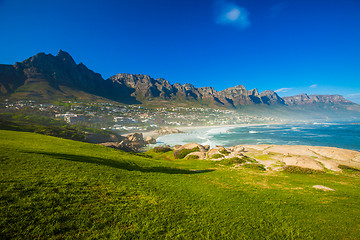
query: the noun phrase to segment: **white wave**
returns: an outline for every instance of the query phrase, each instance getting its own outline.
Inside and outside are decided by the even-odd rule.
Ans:
[[[256,131],[249,131],[249,133],[254,134],[255,133],[259,133]]]
[[[223,133],[227,133],[230,129],[236,128],[234,127],[219,127],[215,128],[212,128],[207,130],[206,133],[206,134],[211,135],[219,134]]]

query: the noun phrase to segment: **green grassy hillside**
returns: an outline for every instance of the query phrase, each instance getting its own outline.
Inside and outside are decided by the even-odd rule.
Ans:
[[[255,169],[236,168],[209,161],[191,160],[172,160],[171,152],[160,155],[153,153],[137,155],[95,145],[36,134],[1,130],[0,138],[0,239],[69,239],[84,238],[97,239],[101,238],[120,239],[359,239],[360,233],[360,177],[353,173],[337,174],[329,173],[316,175],[294,174],[279,172],[267,172]],[[335,189],[335,192],[325,192],[311,187],[319,184]]]

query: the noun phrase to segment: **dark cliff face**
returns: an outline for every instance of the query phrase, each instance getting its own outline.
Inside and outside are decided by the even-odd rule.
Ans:
[[[52,95],[58,97],[69,97],[70,94],[72,98],[81,97],[85,94],[91,94],[117,101],[136,102],[136,100],[130,98],[131,89],[122,87],[109,81],[105,81],[98,72],[96,73],[89,69],[82,63],[76,64],[72,57],[66,52],[60,50],[56,56],[50,54],[40,53],[21,62],[18,62],[14,65],[0,65],[0,79],[1,93],[4,95],[10,95],[16,91],[21,92],[22,96],[31,98],[34,97],[47,99],[51,99]],[[70,89],[70,93],[66,91]]]

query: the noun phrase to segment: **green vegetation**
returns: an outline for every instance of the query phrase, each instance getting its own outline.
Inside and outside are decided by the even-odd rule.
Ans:
[[[153,148],[153,152],[158,153],[163,153],[168,152],[173,150],[168,146],[157,146]]]
[[[360,175],[360,169],[354,168],[355,167],[351,167],[344,165],[339,165],[338,168],[342,169],[344,172],[351,173],[355,174]]]
[[[223,149],[219,151],[220,153],[226,156],[227,156],[231,153],[225,149]]]
[[[177,151],[173,151],[175,152],[173,153],[175,158],[177,159],[181,159],[185,158],[188,154],[192,152],[196,152],[199,151],[199,147],[196,147],[192,149],[182,149]]]
[[[85,140],[85,132],[91,132],[103,137],[105,137],[111,134],[117,135],[114,132],[85,127],[80,125],[69,125],[63,120],[58,119],[54,119],[48,116],[44,115],[38,115],[26,113],[19,113],[8,112],[4,113],[0,113],[0,129],[5,130],[32,132],[38,133],[46,135],[75,140],[80,141]]]
[[[233,168],[219,165],[219,162],[184,159],[173,159],[172,152],[160,153],[132,154],[101,146],[31,133],[0,130],[0,239],[7,239],[256,239],[358,239],[360,235],[359,221],[360,177],[355,175],[336,174],[293,174],[285,172],[272,172],[254,171],[244,168]],[[335,190],[326,192],[317,190],[311,186],[322,184]],[[171,162],[158,156],[171,155]]]
[[[217,159],[225,157],[221,154],[213,154],[215,155],[212,155],[211,159],[212,158],[213,159]]]
[[[241,156],[241,159],[245,161],[246,162],[253,163],[257,163],[257,162],[254,158],[244,155],[245,156]]]
[[[241,159],[237,157],[232,157],[234,158],[225,158],[219,161],[218,163],[219,163],[226,166],[230,166],[234,164],[238,164],[246,162]]]
[[[51,136],[54,136],[67,139],[80,140],[78,141],[84,140],[85,136],[83,132],[68,125],[65,121],[61,120],[57,120],[46,116],[42,116],[26,114],[2,113],[0,116],[0,129],[7,130],[24,131],[29,132],[33,132]]]
[[[190,155],[185,158],[187,159],[194,160],[199,159],[199,156],[195,155]]]
[[[266,169],[264,165],[260,164],[244,164],[244,167],[249,169],[253,169],[257,170],[266,171]]]
[[[298,166],[287,165],[283,167],[283,170],[289,173],[307,174],[322,174],[326,172],[320,170],[316,170],[308,168],[298,167],[300,166]]]

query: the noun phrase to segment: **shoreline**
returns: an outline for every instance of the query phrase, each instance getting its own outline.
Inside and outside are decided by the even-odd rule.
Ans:
[[[249,124],[245,124],[225,125],[219,125],[199,126],[188,126],[170,127],[166,127],[163,129],[176,129],[181,131],[184,133],[197,130],[199,129],[203,129],[222,128],[229,128],[244,127],[255,126],[268,125],[272,125],[289,124],[287,123],[281,123],[275,122],[277,123],[262,123],[254,124],[256,123]],[[177,134],[179,133],[175,133],[161,134],[157,132],[161,129],[157,130],[148,131],[140,132],[142,131],[138,132],[143,134],[144,139],[148,137],[152,137],[156,139],[161,136],[163,136],[173,134]],[[130,134],[132,133],[127,133]]]

